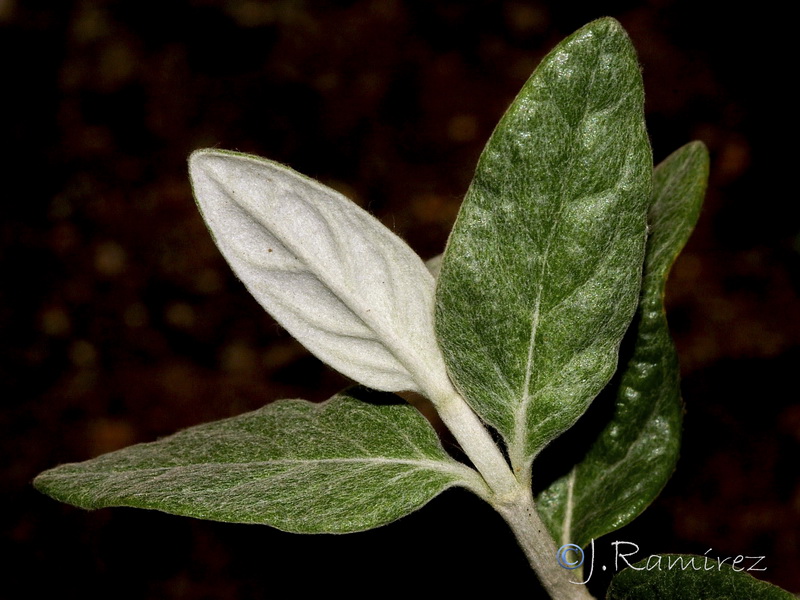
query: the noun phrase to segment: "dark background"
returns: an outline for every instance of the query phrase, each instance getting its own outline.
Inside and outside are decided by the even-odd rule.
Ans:
[[[282,396],[324,400],[346,382],[311,357],[267,316],[232,275],[211,241],[191,198],[185,162],[192,149],[213,146],[275,158],[342,191],[383,220],[426,258],[440,252],[482,146],[505,109],[546,50],[591,19],[608,14],[623,22],[640,54],[647,93],[648,119],[656,162],[690,139],[702,139],[712,151],[712,172],[707,201],[695,235],[674,269],[667,300],[684,373],[685,439],[678,471],[658,501],[632,526],[596,542],[604,551],[614,539],[634,541],[642,553],[691,552],[712,556],[765,555],[763,578],[800,593],[800,468],[800,410],[796,371],[800,354],[800,235],[787,84],[796,78],[787,18],[765,1],[740,12],[725,5],[673,0],[597,3],[389,1],[320,2],[221,0],[0,2],[0,44],[3,195],[0,308],[1,346],[3,542],[13,552],[3,566],[0,596],[53,594],[126,598],[260,598],[326,591],[424,593],[454,588],[474,592],[492,580],[536,598],[536,581],[499,517],[465,492],[449,491],[415,514],[376,531],[346,536],[295,536],[264,527],[201,522],[152,512],[116,509],[85,513],[36,494],[29,483],[38,471],[172,433],[186,426],[251,410]]]

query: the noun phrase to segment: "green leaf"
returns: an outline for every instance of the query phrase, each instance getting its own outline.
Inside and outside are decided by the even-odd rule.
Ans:
[[[678,458],[683,407],[680,393],[678,358],[669,332],[664,305],[664,291],[670,267],[685,244],[698,218],[705,190],[708,172],[708,155],[703,143],[694,142],[677,150],[655,169],[653,203],[648,214],[652,236],[648,239],[640,306],[627,336],[633,349],[609,392],[613,403],[610,419],[585,456],[567,475],[554,482],[537,500],[538,510],[558,544],[573,543],[581,546],[632,521],[655,499],[671,476]]]
[[[635,51],[618,21],[607,18],[588,24],[556,47],[541,63],[501,121],[487,145],[448,242],[437,287],[436,330],[452,380],[476,412],[504,436],[515,471],[524,479],[529,478],[530,461],[545,445],[575,422],[614,373],[619,344],[637,306],[646,234],[646,211],[651,195],[652,159],[643,116],[643,89]]]
[[[156,509],[175,514],[222,521],[267,524],[283,530],[302,533],[346,533],[378,527],[414,511],[448,488],[459,484],[485,496],[483,482],[473,470],[451,459],[442,448],[434,430],[419,412],[394,395],[353,388],[317,405],[303,400],[281,400],[244,415],[187,429],[157,442],[137,445],[81,463],[63,465],[42,474],[33,482],[39,490],[59,500],[87,509],[122,506]]]
[[[666,555],[652,556],[625,569],[614,577],[607,593],[607,600],[685,600],[690,598],[694,600],[793,600],[794,596],[781,588],[755,578],[748,573],[748,569],[764,570],[755,560],[763,557],[730,557],[725,563],[721,561],[727,557],[719,558],[689,555]]]

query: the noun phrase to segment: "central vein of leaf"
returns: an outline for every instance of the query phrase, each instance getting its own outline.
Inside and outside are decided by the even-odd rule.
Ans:
[[[522,398],[517,411],[515,422],[515,433],[514,437],[515,445],[518,450],[515,460],[524,460],[524,449],[527,430],[527,418],[528,406],[532,400],[531,387],[531,381],[534,362],[537,333],[539,322],[542,291],[542,286],[540,282],[537,292],[531,317],[531,327],[524,378]]]
[[[574,489],[576,478],[576,468],[573,468],[570,472],[567,482],[567,493],[565,503],[565,508],[564,519],[562,527],[562,544],[570,543],[571,531],[572,527],[574,496]]]
[[[526,465],[528,454],[528,439],[530,432],[528,421],[528,412],[534,396],[530,388],[534,385],[533,377],[538,329],[540,320],[542,299],[548,268],[548,259],[551,248],[557,236],[567,204],[575,199],[572,183],[584,175],[576,165],[580,165],[581,143],[581,123],[585,121],[591,113],[585,98],[582,113],[577,125],[571,125],[569,138],[572,148],[564,164],[560,179],[561,185],[557,193],[558,205],[542,252],[536,293],[531,314],[531,323],[527,357],[521,398],[515,413],[514,439],[511,444],[511,459],[517,473],[521,473],[528,469]],[[593,69],[587,88],[591,91],[595,86],[595,74]],[[551,96],[548,100],[560,109],[560,99]],[[594,57],[596,63],[599,55]],[[587,98],[592,95],[587,93]]]

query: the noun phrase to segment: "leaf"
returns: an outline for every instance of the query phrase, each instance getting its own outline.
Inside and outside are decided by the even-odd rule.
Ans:
[[[360,383],[384,391],[412,390],[434,395],[431,389],[450,388],[441,354],[433,337],[433,306],[434,280],[419,257],[401,240],[369,214],[338,193],[279,164],[261,158],[230,152],[199,150],[190,157],[190,173],[197,203],[221,252],[254,297],[275,319],[320,359]]]
[[[441,268],[443,256],[441,253],[425,261],[426,267],[434,278],[434,279],[438,278]]]
[[[613,398],[610,419],[581,461],[566,475],[555,482],[538,497],[537,504],[541,516],[558,544],[573,543],[581,546],[632,521],[658,496],[674,470],[679,452],[683,405],[680,394],[678,358],[669,331],[664,305],[665,286],[670,268],[688,239],[698,218],[704,195],[708,173],[708,153],[703,143],[693,142],[674,152],[655,169],[653,201],[649,213],[651,233],[647,245],[640,305],[627,336],[633,348],[630,358],[622,366],[609,395]]]
[[[541,63],[501,121],[481,155],[475,175],[448,242],[437,287],[436,330],[452,380],[476,412],[503,435],[516,473],[528,480],[531,460],[546,444],[574,423],[615,372],[618,346],[636,308],[646,234],[645,216],[651,193],[652,160],[643,118],[643,89],[635,51],[620,24],[607,17],[587,25],[558,45]]]
[[[793,600],[795,596],[776,586],[753,577],[745,570],[753,568],[763,570],[754,559],[763,557],[724,557],[716,558],[703,556],[666,554],[653,556],[619,572],[613,579],[606,596],[607,600],[684,600],[690,598],[694,600]],[[730,565],[737,560],[735,568]]]
[[[85,509],[119,506],[155,509],[175,514],[219,521],[267,524],[286,531],[305,533],[346,533],[374,528],[413,512],[447,488],[458,485],[484,495],[485,487],[476,472],[447,456],[434,430],[421,414],[398,397],[354,387],[320,404],[299,400],[280,400],[254,412],[188,429],[156,442],[137,445],[84,462],[63,465],[39,475],[33,483],[39,490],[57,499]]]

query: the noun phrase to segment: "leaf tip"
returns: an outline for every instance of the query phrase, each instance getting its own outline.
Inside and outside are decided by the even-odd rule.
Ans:
[[[44,483],[44,477],[43,477],[46,473],[46,471],[37,475],[33,480],[31,484],[38,492],[46,494],[46,483]]]
[[[203,148],[192,151],[188,158],[188,163],[190,171],[194,169],[203,164],[207,157],[218,153],[218,151],[210,148]]]
[[[609,16],[604,16],[606,17],[601,17],[587,24],[587,26],[603,26],[616,29],[623,30],[621,23],[613,17]]]
[[[707,146],[703,141],[699,140],[694,140],[686,144],[688,151],[695,155],[702,163],[706,165],[706,171],[710,159],[709,154],[709,150]]]
[[[200,176],[213,174],[213,164],[223,157],[223,153],[217,150],[208,148],[209,149],[198,149],[193,151],[188,158],[188,163],[190,178],[194,186]]]
[[[597,19],[587,24],[577,31],[595,32],[607,35],[621,34],[628,38],[627,32],[619,21],[613,17],[606,16]]]
[[[38,474],[31,483],[36,491],[58,501],[68,502],[54,485],[53,477],[54,471],[59,467],[54,467]]]

